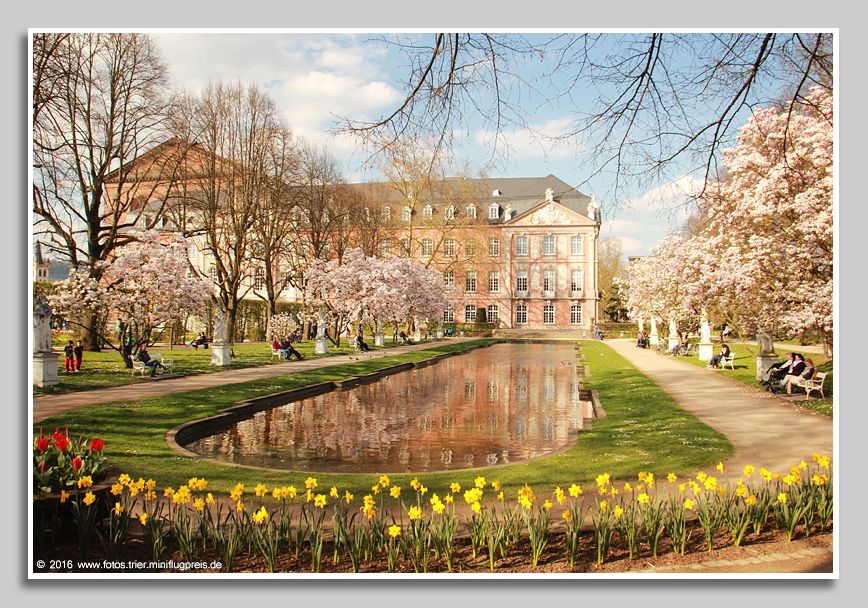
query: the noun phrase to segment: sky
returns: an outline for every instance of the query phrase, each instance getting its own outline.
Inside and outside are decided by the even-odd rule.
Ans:
[[[267,91],[280,108],[294,133],[329,151],[343,166],[344,174],[349,182],[371,181],[378,178],[363,168],[365,158],[349,138],[332,135],[338,116],[370,121],[393,111],[402,99],[401,78],[407,73],[401,56],[372,33],[221,32],[161,32],[154,33],[158,48],[169,65],[172,86],[191,92],[199,91],[211,81],[254,83]],[[509,164],[491,172],[490,176],[527,177],[554,175],[589,196],[597,193],[602,209],[601,237],[620,237],[624,255],[647,255],[651,247],[665,236],[668,225],[679,226],[686,216],[661,211],[661,203],[674,199],[682,188],[691,186],[689,177],[658,191],[638,192],[631,200],[607,201],[600,195],[610,185],[590,178],[579,169],[579,156],[588,152],[576,141],[555,145],[535,139],[529,131],[507,127],[505,134],[509,142]],[[528,113],[527,122],[539,131],[554,136],[562,133],[571,119],[570,111],[539,100],[528,100],[521,105]],[[470,160],[482,163],[488,157],[491,134],[482,123],[463,132],[461,153]],[[432,34],[416,33],[413,37],[430,39]]]

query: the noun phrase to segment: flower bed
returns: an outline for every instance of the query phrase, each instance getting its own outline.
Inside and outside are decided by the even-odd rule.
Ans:
[[[94,514],[96,507],[86,476],[80,477],[71,495],[80,556],[94,555],[97,538],[105,556],[115,560],[135,552],[151,561],[219,562],[218,572],[256,569],[266,571],[418,572],[501,571],[522,562],[530,573],[552,561],[555,549],[565,571],[583,572],[604,566],[615,552],[628,559],[713,551],[771,535],[781,535],[787,542],[829,532],[832,522],[832,479],[829,458],[815,454],[812,470],[804,461],[783,475],[747,466],[738,482],[723,482],[703,473],[682,481],[671,474],[661,483],[650,472],[641,472],[635,481],[615,484],[607,474],[599,475],[592,490],[574,484],[540,497],[527,485],[513,497],[506,497],[499,483],[479,476],[471,489],[454,483],[437,494],[415,480],[406,488],[392,485],[387,476],[380,476],[362,500],[335,487],[322,491],[314,477],[305,479],[304,488],[255,486],[252,491],[239,483],[227,498],[214,498],[205,479],[193,478],[178,488],[166,488],[158,495],[155,482],[121,475],[106,497],[107,514],[101,522]],[[70,547],[41,542],[38,556],[57,557]],[[130,532],[134,527],[140,532],[135,539]]]

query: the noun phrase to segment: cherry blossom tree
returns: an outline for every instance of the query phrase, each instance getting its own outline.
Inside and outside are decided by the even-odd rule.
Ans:
[[[73,319],[89,312],[116,317],[117,334],[111,336],[107,331],[96,334],[103,344],[118,351],[128,368],[132,368],[132,355],[144,345],[149,344],[158,332],[172,322],[186,319],[189,314],[200,315],[204,313],[205,302],[211,297],[211,287],[206,281],[190,276],[186,244],[181,234],[161,235],[155,231],[132,232],[128,235],[135,240],[117,249],[109,260],[100,262],[100,279],[95,279],[86,272],[74,272],[67,281],[59,285],[56,295],[51,300],[55,309]]]
[[[371,323],[380,328],[385,323],[439,315],[446,306],[445,287],[441,278],[438,274],[407,258],[388,257],[384,258],[368,257],[359,249],[350,249],[345,255],[342,264],[336,260],[314,262],[307,270],[306,303],[315,306],[325,306],[341,321],[355,323]]]
[[[811,329],[823,337],[827,355],[832,345],[833,307],[833,99],[829,91],[816,87],[802,104],[757,110],[749,122],[740,129],[738,146],[722,153],[728,179],[712,184],[701,201],[701,226],[690,240],[671,236],[656,247],[652,255],[631,263],[630,306],[632,316],[651,313],[660,317],[679,318],[704,308],[746,337],[763,330],[771,335],[792,335]]]
[[[833,308],[833,99],[827,90],[814,88],[803,105],[758,110],[740,132],[738,146],[723,153],[729,179],[715,184],[702,204],[708,225],[700,238],[705,238],[706,261],[700,274],[705,297],[716,302],[721,309],[729,311],[730,320],[744,333],[766,330],[771,334],[795,334],[809,329],[820,333],[828,350],[832,344]]]

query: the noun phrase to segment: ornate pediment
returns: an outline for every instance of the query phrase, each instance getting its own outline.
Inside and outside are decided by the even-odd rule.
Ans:
[[[586,225],[594,223],[586,218],[565,207],[554,201],[547,201],[516,218],[513,222],[508,222],[512,225]]]

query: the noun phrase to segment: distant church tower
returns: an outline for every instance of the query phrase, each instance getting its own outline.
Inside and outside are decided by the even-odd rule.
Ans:
[[[34,262],[34,281],[49,281],[49,276],[50,264],[48,260],[42,256],[41,243],[37,241]]]

